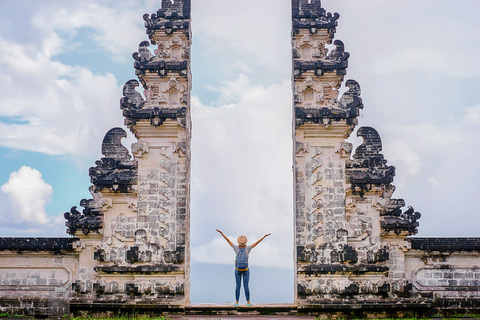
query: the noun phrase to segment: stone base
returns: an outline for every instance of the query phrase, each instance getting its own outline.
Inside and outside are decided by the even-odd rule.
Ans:
[[[320,319],[399,318],[447,317],[462,315],[476,315],[480,309],[480,299],[444,299],[403,302],[355,302],[347,301],[324,301],[309,305],[283,304],[257,304],[248,308],[245,303],[237,307],[230,304],[191,304],[186,306],[178,305],[115,302],[107,303],[84,303],[63,301],[56,299],[12,299],[0,298],[0,313],[7,313],[14,315],[34,316],[40,318],[60,317],[66,315],[81,317],[109,317],[123,315],[144,315],[153,317],[164,316],[175,318],[182,318],[212,316],[220,318],[225,317],[249,317],[272,316],[287,317],[308,316]]]
[[[209,315],[220,316],[225,315],[246,316],[269,315],[293,316],[297,315],[297,306],[294,304],[255,304],[248,308],[245,303],[236,308],[233,304],[192,304],[185,307],[185,315]]]
[[[68,301],[64,300],[40,298],[17,298],[13,299],[2,297],[0,300],[0,313],[12,315],[16,315],[31,316],[36,318],[40,318],[61,317],[70,313]]]
[[[106,318],[121,315],[145,315],[154,317],[158,316],[181,315],[185,314],[185,307],[180,305],[145,304],[138,303],[114,303],[116,302],[108,303],[78,303],[72,302],[70,305],[70,313],[72,316],[79,317]]]

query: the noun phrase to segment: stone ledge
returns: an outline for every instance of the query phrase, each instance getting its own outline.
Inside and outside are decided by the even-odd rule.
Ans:
[[[413,250],[439,251],[455,252],[468,251],[480,251],[480,238],[409,238]]]
[[[182,272],[182,270],[179,266],[171,265],[142,265],[133,267],[125,266],[99,266],[94,268],[95,271],[101,273],[105,273],[109,274],[116,273],[122,274],[126,273],[131,274],[152,274],[165,273],[178,272]]]
[[[352,265],[334,264],[328,265],[324,264],[312,265],[314,264],[299,268],[298,273],[303,275],[303,273],[308,275],[315,274],[355,274],[378,273],[384,273],[389,270],[388,266],[376,265]]]
[[[79,239],[75,238],[14,238],[2,237],[0,240],[0,251],[12,251],[16,252],[31,251],[37,252],[42,251],[48,251],[56,253],[62,251],[73,251],[73,243]]]

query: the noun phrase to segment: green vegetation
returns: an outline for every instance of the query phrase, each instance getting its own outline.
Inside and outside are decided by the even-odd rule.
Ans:
[[[3,318],[32,318],[32,317],[21,315],[11,315],[8,313],[0,313],[0,319]]]
[[[70,319],[72,320],[85,320],[89,319],[94,320],[170,320],[170,318],[162,316],[153,318],[145,316],[131,315],[133,316],[118,316],[106,318],[91,318],[93,317],[86,318],[76,317]]]
[[[448,320],[469,319],[480,319],[480,314],[457,314],[459,315],[455,315],[447,317],[443,317],[439,315],[431,318],[422,317],[418,318],[414,317],[406,318],[392,318],[372,319],[368,319],[371,320],[428,320],[437,319]],[[356,318],[352,320],[368,320],[365,318]],[[322,318],[316,317],[316,320],[323,320]],[[339,318],[341,319],[336,319],[339,320],[345,320],[347,319]]]

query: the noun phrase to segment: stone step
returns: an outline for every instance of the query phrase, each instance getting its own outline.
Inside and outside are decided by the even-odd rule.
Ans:
[[[244,316],[246,315],[257,316],[267,315],[288,316],[293,316],[297,315],[297,306],[294,304],[255,304],[252,306],[248,306],[244,303],[237,307],[232,304],[191,304],[185,307],[185,315],[222,315],[226,316],[231,315],[240,315]]]

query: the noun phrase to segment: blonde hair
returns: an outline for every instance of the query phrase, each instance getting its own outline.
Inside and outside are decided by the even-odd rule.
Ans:
[[[245,246],[247,242],[247,237],[243,235],[242,235],[238,237],[237,240],[238,244],[241,246]]]

